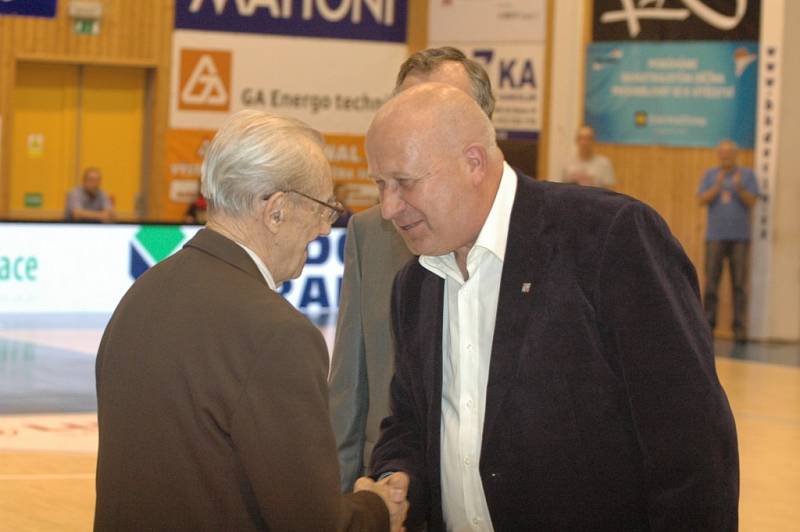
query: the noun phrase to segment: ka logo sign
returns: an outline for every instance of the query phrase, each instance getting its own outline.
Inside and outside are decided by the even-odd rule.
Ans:
[[[209,50],[182,49],[180,53],[180,79],[178,109],[196,111],[216,111],[227,112],[230,108],[231,61],[231,53],[227,51]]]

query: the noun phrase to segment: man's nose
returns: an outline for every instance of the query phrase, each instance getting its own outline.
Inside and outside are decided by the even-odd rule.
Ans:
[[[392,220],[401,213],[405,205],[405,203],[396,188],[397,187],[387,187],[381,192],[380,199],[381,216],[387,220]]]
[[[330,234],[332,229],[332,223],[330,223],[326,221],[322,221],[321,225],[322,229],[318,234],[320,235],[318,236],[326,236]]]

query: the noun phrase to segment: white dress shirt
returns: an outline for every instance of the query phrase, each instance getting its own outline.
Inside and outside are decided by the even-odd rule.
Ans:
[[[420,256],[421,265],[445,280],[442,353],[443,359],[441,450],[441,476],[443,517],[448,531],[493,531],[479,469],[488,377],[502,270],[512,208],[517,186],[517,175],[505,162],[503,174],[491,209],[475,243],[467,257],[468,280],[464,280],[453,253],[441,256]]]
[[[256,253],[246,246],[238,242],[236,243],[243,248],[255,263],[258,269],[264,278],[268,285],[273,291],[277,291],[278,288],[269,270],[266,265],[262,260]]]

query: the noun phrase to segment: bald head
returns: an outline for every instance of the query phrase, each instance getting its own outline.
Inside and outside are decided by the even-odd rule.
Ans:
[[[491,121],[471,96],[466,92],[450,84],[433,82],[416,84],[394,96],[377,112],[367,133],[367,146],[386,136],[393,137],[397,140],[409,143],[411,148],[436,145],[438,149],[459,149],[471,143],[478,143],[488,150],[496,149],[495,131]]]
[[[457,257],[465,257],[477,237],[490,210],[503,172],[503,156],[496,143],[494,128],[489,118],[471,96],[458,88],[440,83],[422,83],[399,93],[386,102],[376,114],[366,136],[366,149],[370,174],[379,187],[382,216],[392,221],[410,249],[417,254],[438,255],[455,252]]]

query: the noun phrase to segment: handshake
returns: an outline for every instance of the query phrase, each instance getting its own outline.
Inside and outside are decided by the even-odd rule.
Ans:
[[[396,472],[376,482],[368,477],[361,477],[355,483],[354,488],[354,492],[365,491],[371,491],[381,497],[386,505],[389,512],[390,520],[390,528],[391,532],[400,532],[404,530],[403,526],[409,506],[407,499],[407,493],[409,485],[409,478],[407,474],[402,472]]]

